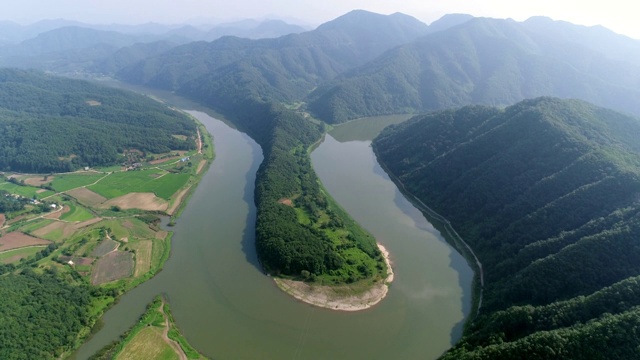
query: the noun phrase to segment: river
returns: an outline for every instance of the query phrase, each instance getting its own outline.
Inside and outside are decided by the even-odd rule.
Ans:
[[[156,294],[166,294],[177,324],[190,343],[206,356],[218,359],[293,359],[338,358],[364,359],[387,358],[436,358],[460,337],[464,319],[470,311],[472,271],[463,259],[401,194],[378,165],[367,141],[338,142],[330,136],[312,153],[313,164],[325,186],[339,203],[390,250],[396,276],[386,299],[371,309],[354,313],[339,312],[318,308],[299,302],[278,289],[272,280],[260,271],[255,252],[254,241],[255,208],[253,198],[255,174],[262,159],[261,149],[251,138],[201,111],[188,111],[205,125],[214,138],[216,158],[196,190],[175,227],[171,255],[164,268],[156,277],[125,294],[103,317],[104,327],[79,349],[75,358],[85,359],[130,328]]]

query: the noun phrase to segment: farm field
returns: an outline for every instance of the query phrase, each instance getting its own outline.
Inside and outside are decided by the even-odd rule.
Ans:
[[[94,185],[87,187],[91,190],[108,199],[112,199],[121,196],[134,192],[141,193],[155,193],[158,197],[169,200],[172,195],[187,183],[191,175],[187,173],[181,173],[175,174],[156,169],[148,169],[146,170],[121,172],[113,173]]]
[[[69,211],[64,213],[60,216],[60,220],[63,220],[73,222],[80,222],[88,220],[94,218],[93,214],[87,209],[81,206],[77,205],[72,202],[70,202],[65,206],[69,206]]]
[[[113,251],[97,260],[91,275],[91,281],[93,285],[98,285],[128,277],[132,275],[134,267],[134,262],[132,254],[127,252]]]
[[[38,252],[47,247],[43,245],[41,246],[32,246],[10,250],[5,251],[0,253],[0,263],[6,264],[16,262],[24,258],[34,255]]]
[[[38,245],[47,245],[51,242],[44,239],[37,238],[20,232],[11,232],[0,237],[0,251],[4,251],[24,247]]]
[[[57,192],[64,192],[73,189],[89,185],[97,181],[105,176],[106,174],[91,172],[84,172],[82,173],[77,173],[59,174],[55,175],[53,181],[51,181],[50,186]]]
[[[50,196],[54,194],[54,192],[49,190],[45,190],[37,187],[27,186],[23,186],[12,183],[6,182],[1,184],[0,185],[0,190],[3,190],[13,194],[19,195],[26,198],[34,198],[41,199],[45,197]]]

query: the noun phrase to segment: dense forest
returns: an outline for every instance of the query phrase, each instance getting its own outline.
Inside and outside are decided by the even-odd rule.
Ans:
[[[146,97],[99,86],[86,82],[56,77],[33,71],[0,69],[0,170],[42,173],[72,171],[84,166],[116,165],[125,149],[134,149],[147,153],[164,153],[173,150],[185,150],[194,148],[195,144],[191,139],[182,140],[178,134],[190,138],[195,136],[196,124],[186,116]]]
[[[374,148],[381,162],[409,191],[446,218],[474,250],[484,268],[484,295],[478,316],[470,323],[462,340],[443,358],[451,359],[536,358],[602,358],[636,358],[640,340],[635,334],[638,329],[640,256],[638,243],[640,232],[640,120],[575,100],[537,98],[502,109],[472,106],[419,116],[406,123],[386,129],[374,142]]]
[[[66,281],[61,279],[53,273],[37,274],[27,267],[21,274],[10,274],[0,277],[0,333],[0,359],[53,359],[58,358],[65,352],[71,350],[74,346],[78,332],[91,324],[93,320],[89,312],[89,308],[92,301],[91,290],[87,285],[71,285]]]
[[[386,276],[386,266],[373,237],[362,229],[324,192],[312,167],[308,152],[310,146],[321,139],[323,125],[308,120],[304,116],[281,105],[249,98],[230,103],[223,109],[235,123],[250,134],[263,148],[264,160],[256,175],[255,199],[257,207],[256,246],[260,261],[267,273],[326,284],[339,284],[380,278]]]

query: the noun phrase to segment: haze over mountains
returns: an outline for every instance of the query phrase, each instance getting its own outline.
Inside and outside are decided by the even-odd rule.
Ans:
[[[281,199],[294,199],[291,205],[310,210],[319,220],[327,204],[308,157],[307,148],[319,140],[328,124],[367,116],[404,113],[428,113],[406,123],[386,130],[373,144],[387,170],[405,183],[410,191],[445,216],[476,251],[485,268],[485,295],[479,317],[471,322],[461,343],[444,357],[476,359],[511,358],[586,358],[605,351],[609,358],[637,358],[638,338],[640,309],[639,295],[640,177],[640,42],[599,27],[584,27],[537,16],[523,22],[451,14],[429,25],[405,14],[382,15],[355,10],[308,32],[281,22],[235,24],[230,28],[207,29],[146,25],[147,31],[85,28],[70,24],[24,39],[15,34],[1,50],[0,64],[36,68],[65,74],[106,75],[131,83],[172,91],[220,111],[259,143],[265,155],[256,179],[257,248],[269,271],[294,276],[304,270],[322,276],[326,270],[342,269],[341,257],[315,228],[299,221],[293,207],[282,207]],[[369,239],[358,244],[371,260],[379,257]],[[2,23],[3,28],[18,34],[14,24]]]

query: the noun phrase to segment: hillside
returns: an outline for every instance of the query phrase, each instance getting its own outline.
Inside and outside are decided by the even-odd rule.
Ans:
[[[308,97],[308,109],[318,117],[332,123],[338,123],[355,118],[375,115],[427,111],[471,104],[509,105],[526,98],[549,96],[580,99],[628,113],[640,114],[640,106],[637,100],[640,96],[640,42],[601,28],[589,28],[543,18],[534,18],[524,22],[496,19],[476,18],[444,30],[424,36],[411,43],[390,50],[371,62],[343,74],[332,82],[322,85]]]
[[[186,96],[210,103],[216,100],[216,105],[221,106],[237,97],[254,97],[287,102],[299,100],[319,84],[336,76],[346,70],[370,61],[390,48],[412,41],[428,31],[427,25],[409,16],[397,14],[387,16],[361,11],[354,11],[322,25],[313,31],[289,35],[274,39],[249,40],[232,37],[225,37],[210,43],[198,42],[180,46],[166,53],[124,69],[117,74],[122,81],[176,91]]]
[[[0,170],[39,173],[69,171],[86,166],[97,166],[117,164],[122,158],[123,151],[133,149],[146,153],[164,153],[174,150],[185,150],[193,148],[196,125],[191,119],[148,98],[123,91],[102,87],[86,82],[56,77],[33,71],[0,69],[0,150]]]
[[[484,267],[484,294],[479,314],[469,325],[462,340],[446,355],[444,359],[545,358],[591,358],[595,352],[605,358],[634,358],[640,343],[637,337],[625,337],[638,329],[639,287],[637,278],[640,274],[640,147],[637,140],[640,135],[640,120],[575,100],[540,98],[524,101],[503,110],[481,106],[472,106],[417,117],[404,124],[387,128],[373,143],[378,158],[406,189],[447,219],[473,249]]]

